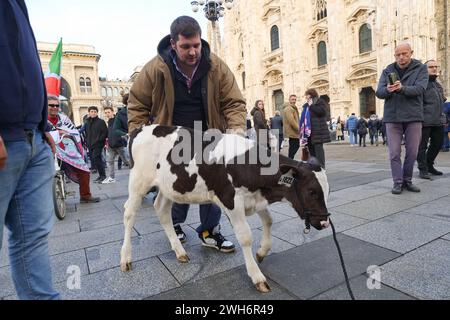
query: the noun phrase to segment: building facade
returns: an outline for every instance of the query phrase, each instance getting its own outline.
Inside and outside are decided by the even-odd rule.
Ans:
[[[102,99],[102,107],[110,106],[116,109],[122,106],[123,104],[122,96],[130,91],[132,84],[132,82],[125,80],[109,80],[104,78],[100,78],[100,88]]]
[[[446,53],[437,54],[439,45],[438,32],[442,28],[434,18],[439,8],[444,7],[445,0],[318,0],[260,0],[261,5],[257,6],[250,0],[237,0],[232,10],[225,15],[224,38],[224,58],[236,76],[250,109],[256,100],[263,99],[268,107],[269,116],[283,108],[290,94],[297,94],[302,105],[304,91],[310,88],[316,89],[320,95],[330,102],[332,117],[344,117],[352,113],[367,116],[372,112],[383,115],[383,102],[375,98],[375,93],[380,74],[385,67],[394,61],[394,49],[400,43],[409,41],[415,52],[414,57],[423,61],[437,57],[442,60]]]
[[[67,44],[63,44],[63,53],[61,73],[62,79],[61,88],[61,92],[63,107],[63,111],[72,118],[76,125],[80,125],[84,116],[88,113],[88,107],[93,106],[97,106],[102,112],[102,100],[98,72],[98,63],[101,56],[95,52],[95,48],[89,45]],[[44,73],[47,71],[49,62],[53,53],[57,46],[56,43],[37,42],[37,45]]]

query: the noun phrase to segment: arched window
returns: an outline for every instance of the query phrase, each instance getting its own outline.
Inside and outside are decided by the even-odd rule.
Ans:
[[[275,24],[271,29],[270,33],[271,37],[271,51],[273,51],[279,48],[280,48],[279,37],[279,30],[277,26]]]
[[[112,92],[112,88],[110,87],[108,87],[107,90],[107,97],[112,97],[113,96]]]
[[[327,47],[325,42],[324,41],[320,41],[317,48],[318,60],[318,67],[323,66],[327,64]]]
[[[114,89],[114,96],[118,96],[119,94],[118,88],[116,86]]]
[[[319,21],[327,17],[327,1],[325,0],[316,0],[315,11],[316,12],[315,16],[317,19],[317,21]]]
[[[125,93],[129,93],[130,90],[127,86],[125,89]]]
[[[244,91],[246,88],[246,74],[244,71],[242,74],[242,87]]]
[[[80,91],[81,93],[85,93],[86,91],[86,83],[85,78],[81,77],[80,77],[79,81],[80,87]]]
[[[106,97],[107,96],[107,92],[105,87],[102,87],[101,89],[101,93],[102,97]]]
[[[86,92],[91,93],[92,91],[92,83],[90,78],[86,78]]]
[[[363,25],[362,25],[359,31],[359,42],[360,54],[372,51],[372,34],[371,27],[369,24],[365,24]]]

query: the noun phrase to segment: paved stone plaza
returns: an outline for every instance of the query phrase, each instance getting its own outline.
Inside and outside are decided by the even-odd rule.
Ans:
[[[183,227],[189,237],[185,246],[191,260],[189,264],[178,263],[153,209],[151,199],[146,199],[134,229],[133,246],[133,271],[124,275],[119,269],[119,255],[123,237],[122,213],[127,196],[128,170],[119,171],[116,185],[92,185],[93,193],[104,200],[98,204],[78,204],[75,196],[68,200],[69,211],[65,220],[56,224],[50,238],[50,248],[55,284],[64,299],[161,299],[179,300],[218,299],[240,300],[255,299],[349,299],[337,251],[329,230],[319,232],[314,230],[308,235],[303,234],[304,225],[290,206],[275,203],[271,208],[274,220],[272,253],[261,265],[261,270],[268,277],[272,292],[264,295],[257,292],[246,273],[241,249],[238,245],[235,254],[224,254],[201,246],[194,229],[199,223],[198,206],[193,206],[186,222],[189,226]],[[330,144],[326,148],[328,174],[332,192],[329,201],[329,208],[337,231],[356,299],[450,299],[450,153],[440,153],[437,166],[446,175],[433,181],[415,180],[422,190],[420,194],[405,192],[397,197],[390,193],[392,184],[385,146],[358,148],[343,144]],[[10,277],[5,240],[0,256],[0,298],[16,299]],[[81,271],[81,290],[68,290],[67,283],[69,266],[78,266]],[[369,290],[367,268],[373,265],[380,266],[381,289]],[[261,238],[261,223],[255,215],[249,219],[254,237],[254,253]],[[222,233],[237,244],[231,226],[224,215],[222,226]],[[69,187],[74,191],[76,186],[72,183]]]

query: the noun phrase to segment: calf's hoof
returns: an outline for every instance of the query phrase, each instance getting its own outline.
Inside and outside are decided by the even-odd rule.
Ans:
[[[187,255],[182,255],[184,256],[181,256],[177,258],[179,262],[183,263],[187,263],[191,260],[190,259]]]
[[[121,271],[124,272],[128,272],[132,271],[132,262],[127,262],[129,263],[121,263]]]
[[[267,293],[271,291],[270,287],[267,282],[262,282],[257,284],[256,283],[256,287],[259,292],[263,293]]]
[[[265,256],[263,256],[257,253],[256,256],[256,260],[257,258],[258,263],[262,263],[265,258]]]

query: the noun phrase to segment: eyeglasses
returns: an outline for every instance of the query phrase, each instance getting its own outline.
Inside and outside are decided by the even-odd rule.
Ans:
[[[435,68],[439,68],[439,66],[428,66],[429,69]]]
[[[58,108],[61,106],[58,104],[48,104],[49,107],[54,108]]]

